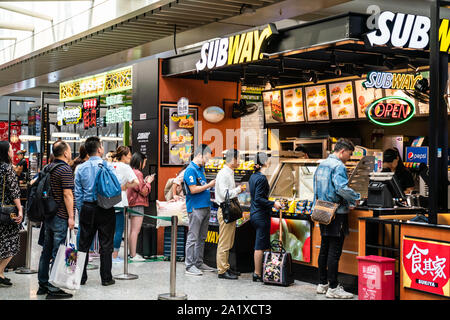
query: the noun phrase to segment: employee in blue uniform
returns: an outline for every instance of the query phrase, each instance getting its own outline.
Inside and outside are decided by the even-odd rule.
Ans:
[[[261,171],[270,166],[267,154],[263,152],[258,152],[255,161],[255,173],[250,177],[249,186],[251,198],[250,217],[250,221],[256,232],[256,236],[254,252],[254,261],[255,267],[253,275],[253,281],[262,281],[262,263],[264,251],[270,249],[270,236],[271,214],[272,208],[275,207],[278,211],[281,207],[281,203],[278,201],[275,202],[268,200],[269,192],[269,184],[267,178]]]

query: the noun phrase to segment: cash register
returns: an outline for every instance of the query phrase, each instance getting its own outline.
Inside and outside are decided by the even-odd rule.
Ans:
[[[393,208],[395,206],[399,206],[404,207],[408,206],[406,201],[406,197],[398,181],[393,172],[374,172],[370,174],[368,190],[367,206],[370,207],[389,208]]]

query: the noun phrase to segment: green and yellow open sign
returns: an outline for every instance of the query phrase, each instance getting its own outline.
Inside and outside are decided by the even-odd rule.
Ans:
[[[385,126],[393,126],[400,125],[410,120],[414,116],[416,111],[414,103],[412,100],[406,97],[394,96],[389,96],[378,99],[371,103],[369,107],[366,110],[366,115],[369,120],[374,123],[378,125]]]

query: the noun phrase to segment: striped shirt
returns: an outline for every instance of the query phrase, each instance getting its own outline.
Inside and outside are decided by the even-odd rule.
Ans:
[[[50,179],[52,191],[54,199],[58,205],[58,209],[56,215],[64,219],[68,219],[68,214],[64,200],[64,189],[74,189],[74,179],[73,172],[70,166],[66,162],[57,159],[52,164],[63,163],[52,171]],[[75,207],[75,198],[74,200],[74,209]]]

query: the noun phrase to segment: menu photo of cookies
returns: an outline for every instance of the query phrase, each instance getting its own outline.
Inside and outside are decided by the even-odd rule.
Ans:
[[[305,121],[304,115],[303,104],[303,92],[301,87],[297,88],[292,88],[283,90],[284,112],[284,117],[286,122],[301,122]]]
[[[283,122],[283,115],[281,101],[281,90],[275,90],[273,91],[267,91],[262,93],[263,97],[263,103],[266,123],[276,123]]]
[[[305,110],[308,121],[320,121],[329,120],[328,106],[329,106],[327,91],[326,85],[320,85],[316,86],[305,87],[306,103],[306,110]]]
[[[383,90],[381,89],[370,88],[366,89],[362,84],[367,80],[359,80],[355,81],[356,104],[357,108],[357,112],[358,118],[366,118],[366,108],[373,102],[378,99],[383,97]]]
[[[329,84],[330,95],[331,99],[331,107],[332,119],[336,120],[339,119],[351,119],[355,118],[355,110],[353,98],[353,86],[351,80],[346,82],[334,83]]]

